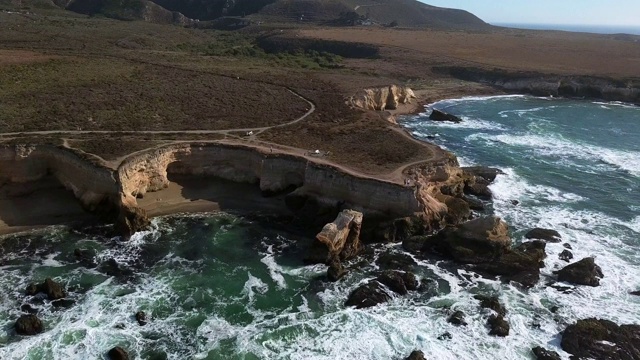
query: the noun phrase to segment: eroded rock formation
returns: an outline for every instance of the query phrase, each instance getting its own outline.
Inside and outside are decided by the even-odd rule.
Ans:
[[[562,334],[562,339],[561,343],[562,349],[571,354],[576,358],[585,359],[589,358],[598,359],[640,359],[640,325],[618,325],[610,321],[591,318],[590,319],[580,320],[566,328]]]
[[[361,90],[349,99],[349,104],[359,109],[380,111],[397,109],[400,104],[405,104],[410,103],[412,99],[416,98],[415,93],[410,88],[402,86],[391,85],[387,87],[371,88]]]
[[[307,255],[306,260],[312,263],[327,263],[332,259],[346,260],[356,256],[361,249],[360,238],[360,234],[363,217],[362,213],[352,210],[343,210],[334,221],[325,225],[317,235]]]

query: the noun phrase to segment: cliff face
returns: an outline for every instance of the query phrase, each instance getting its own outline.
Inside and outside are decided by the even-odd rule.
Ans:
[[[431,231],[444,225],[451,202],[447,194],[461,194],[465,179],[454,157],[444,159],[439,163],[412,169],[406,176],[412,183],[404,185],[353,174],[346,170],[293,155],[277,154],[245,146],[208,143],[199,144],[181,143],[156,148],[133,155],[122,163],[116,171],[105,167],[85,156],[68,149],[45,145],[0,147],[0,185],[7,182],[24,183],[52,175],[63,185],[68,188],[88,211],[118,210],[117,228],[129,236],[141,226],[148,225],[145,212],[138,207],[136,197],[166,188],[169,184],[168,175],[172,173],[202,177],[215,177],[237,182],[257,184],[264,193],[290,193],[286,196],[311,201],[313,209],[331,209],[350,208],[375,218],[390,219],[419,216]]]
[[[401,104],[406,104],[416,97],[414,93],[410,88],[401,86],[392,85],[387,87],[373,88],[363,89],[357,93],[348,100],[349,104],[357,108],[368,110],[383,111],[388,109],[391,110],[395,109]]]
[[[84,208],[90,211],[98,211],[100,206],[107,205],[114,202],[118,197],[118,186],[111,170],[91,162],[70,150],[53,146],[43,145],[17,145],[13,146],[0,146],[0,184],[5,182],[24,183],[37,180],[52,174],[63,186],[72,191],[75,197],[80,201]]]
[[[287,155],[264,153],[252,148],[227,145],[199,144],[181,144],[167,146],[134,156],[125,161],[118,170],[118,179],[128,203],[135,201],[135,197],[147,192],[160,190],[168,185],[167,173],[175,173],[199,176],[213,176],[231,181],[258,184],[261,190],[268,192],[279,192],[294,187],[296,194],[313,197],[321,203],[334,205],[339,202],[367,213],[385,214],[399,216],[407,216],[421,210],[413,188],[383,181],[355,176],[334,167],[311,162],[303,158]]]

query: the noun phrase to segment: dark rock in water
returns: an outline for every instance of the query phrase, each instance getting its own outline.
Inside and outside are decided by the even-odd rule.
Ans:
[[[68,308],[72,307],[75,303],[75,301],[71,299],[60,299],[56,300],[51,302],[51,303],[54,307],[59,308]]]
[[[327,271],[327,276],[329,280],[330,281],[335,282],[347,274],[347,271],[342,264],[338,258],[334,257],[330,262],[329,267]]]
[[[96,254],[94,250],[90,249],[78,249],[78,248],[74,250],[74,255],[78,262],[79,262],[88,268],[93,268],[97,266],[97,265],[94,260]]]
[[[636,296],[640,296],[640,290],[636,291],[633,291],[628,294],[630,294]]]
[[[43,332],[44,328],[43,324],[37,316],[31,314],[29,315],[23,315],[16,321],[15,326],[16,333],[20,335],[35,335]]]
[[[139,325],[142,326],[146,325],[147,323],[147,317],[145,312],[143,311],[139,311],[135,314],[135,318]]]
[[[114,328],[119,329],[121,330],[126,328],[126,325],[122,323],[117,323],[119,324],[114,325]]]
[[[599,280],[604,276],[600,267],[595,264],[594,258],[588,257],[569,265],[562,269],[556,272],[559,281],[562,281],[580,285],[599,286]]]
[[[433,109],[431,115],[430,113],[429,119],[435,121],[446,121],[451,122],[458,123],[462,122],[462,119],[454,115],[441,111],[442,110]]]
[[[631,359],[640,359],[640,325],[618,325],[610,321],[591,318],[578,321],[574,324],[567,327],[562,334],[562,338],[561,345],[563,350],[573,355],[572,360],[573,358],[584,359],[618,359],[622,360]]]
[[[481,166],[474,166],[472,167],[463,167],[461,168],[464,172],[473,176],[479,177],[491,183],[494,181],[498,174],[505,174],[501,169],[496,168]]]
[[[37,314],[39,310],[31,305],[29,304],[22,304],[20,308],[21,311],[28,314]]]
[[[437,337],[437,339],[442,341],[443,340],[449,340],[453,338],[452,334],[448,332],[445,332]]]
[[[536,358],[536,360],[561,360],[561,358],[557,352],[551,351],[538,346],[539,347],[536,347],[532,348],[532,352]]]
[[[474,298],[480,301],[480,306],[483,308],[487,308],[495,311],[498,315],[502,316],[506,316],[506,309],[499,301],[497,297],[493,296],[475,295]]]
[[[485,210],[485,206],[483,202],[477,199],[470,197],[466,196],[462,199],[468,203],[471,210],[480,211],[481,211]]]
[[[406,295],[408,292],[408,290],[414,290],[418,288],[419,283],[415,277],[412,273],[396,271],[385,271],[375,279],[380,283],[383,284],[396,293],[402,295]]]
[[[501,315],[495,316],[497,315],[491,315],[487,321],[487,323],[490,328],[489,334],[494,336],[505,337],[509,335],[510,327],[509,323],[503,318],[505,317]]]
[[[543,240],[549,242],[556,243],[561,242],[561,235],[557,231],[549,229],[538,228],[534,228],[525,234],[526,239],[538,239]]]
[[[425,246],[425,244],[429,238],[428,236],[413,236],[406,239],[402,242],[403,249],[412,253],[416,253],[422,251]]]
[[[99,270],[109,276],[113,276],[119,278],[131,276],[134,273],[130,270],[125,268],[121,268],[117,261],[112,258],[108,259],[108,260],[101,264]]]
[[[354,306],[359,309],[370,307],[389,301],[391,298],[380,283],[376,281],[372,281],[360,286],[351,292],[344,306]]]
[[[129,360],[129,356],[128,354],[123,348],[119,347],[113,347],[107,354],[110,360]]]
[[[405,360],[426,360],[423,352],[418,350],[416,350],[412,352]]]
[[[567,249],[572,250],[572,246],[568,243],[564,243],[563,246],[563,247]]]
[[[552,313],[556,313],[559,309],[559,307],[557,306],[553,306],[550,308],[550,312]]]
[[[465,320],[465,314],[461,311],[456,311],[446,320],[450,323],[457,326],[465,326],[468,324]]]
[[[151,224],[148,218],[145,210],[138,207],[131,207],[123,206],[120,210],[118,217],[115,224],[115,231],[127,241],[134,233],[148,229]]]
[[[385,253],[380,255],[376,261],[379,267],[383,269],[396,270],[409,270],[413,266],[417,264],[415,260],[410,256],[404,253]]]
[[[43,283],[38,285],[34,284],[29,285],[26,290],[26,294],[30,296],[34,296],[40,293],[46,293],[49,300],[54,300],[61,299],[66,297],[66,293],[64,289],[61,285],[54,281],[50,278],[47,278]]]
[[[501,256],[511,246],[511,240],[509,236],[507,224],[498,217],[481,217],[462,224],[455,227],[450,227],[446,228],[435,235],[427,238],[423,247],[423,251],[430,251],[447,255],[451,257],[457,262],[471,264],[475,264],[493,261]]]
[[[464,191],[467,194],[473,195],[481,199],[487,200],[491,200],[493,196],[492,192],[487,185],[477,182],[465,184]]]
[[[571,251],[567,250],[563,250],[559,255],[559,259],[560,259],[566,262],[570,262],[571,259],[573,259],[573,255]]]
[[[521,203],[517,200],[511,200],[511,204],[515,206],[519,205]]]
[[[539,281],[540,275],[540,268],[544,266],[543,260],[546,256],[545,248],[547,243],[537,240],[523,243],[511,250],[506,251],[502,256],[490,262],[476,265],[476,270],[497,276],[503,276],[503,280],[517,282],[527,289],[533,286]]]

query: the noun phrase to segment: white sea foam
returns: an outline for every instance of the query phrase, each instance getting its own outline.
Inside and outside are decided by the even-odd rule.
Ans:
[[[494,122],[478,119],[466,116],[461,116],[462,122],[457,123],[453,122],[425,120],[420,123],[421,127],[433,128],[434,129],[442,128],[459,129],[467,129],[488,130],[499,131],[506,130],[505,126]],[[426,137],[427,133],[425,135],[421,137]]]
[[[470,141],[481,139],[492,142],[498,142],[509,145],[529,148],[535,155],[562,157],[604,162],[617,168],[626,171],[632,175],[640,177],[640,152],[611,149],[588,144],[583,144],[567,140],[559,136],[543,136],[530,134],[524,135],[519,135],[501,134],[495,135],[483,133],[469,135],[466,139]]]
[[[283,289],[287,287],[287,285],[284,276],[282,275],[283,269],[279,266],[275,260],[273,250],[273,245],[269,245],[267,248],[267,252],[264,257],[260,261],[266,265],[270,275],[273,281],[277,284],[278,288]]]
[[[471,96],[454,99],[450,99],[438,101],[427,105],[424,107],[432,108],[436,105],[450,104],[462,102],[481,101],[486,101],[506,99],[519,99],[529,97],[528,95],[496,95],[494,96]]]

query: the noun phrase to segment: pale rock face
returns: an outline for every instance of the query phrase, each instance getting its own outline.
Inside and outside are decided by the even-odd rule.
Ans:
[[[362,224],[363,214],[360,212],[352,210],[343,210],[334,221],[325,225],[314,241],[307,257],[307,261],[314,262],[326,263],[333,259],[339,259],[343,260],[351,258],[357,254],[361,248],[360,240],[359,238]]]
[[[353,106],[360,109],[380,111],[396,109],[400,104],[405,104],[410,103],[412,99],[416,98],[415,93],[410,88],[401,86],[391,85],[387,87],[363,89],[349,99],[348,103]]]

